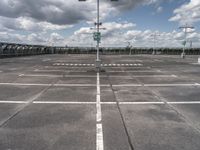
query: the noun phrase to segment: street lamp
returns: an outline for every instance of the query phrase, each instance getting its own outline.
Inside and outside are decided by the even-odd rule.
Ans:
[[[183,51],[181,55],[181,56],[184,60],[185,56],[185,52],[187,40],[187,33],[188,33],[187,29],[194,29],[194,27],[192,26],[190,26],[187,24],[184,26],[179,27],[179,29],[184,29],[184,34],[185,34],[183,43],[184,47],[183,45]]]
[[[157,36],[160,36],[160,34],[159,34],[155,32],[155,33],[150,36],[153,36],[154,43],[153,47],[153,51],[152,55],[155,55],[156,53],[156,49],[155,51],[156,44]]]
[[[95,23],[96,29],[96,33],[94,33],[94,38],[97,42],[97,47],[96,45],[97,52],[96,61],[96,65],[97,71],[99,71],[101,66],[101,61],[99,55],[99,47],[101,39],[100,27],[102,24],[100,21],[100,0],[97,0],[97,22]],[[80,2],[84,2],[88,0],[79,0]],[[115,2],[119,0],[110,0],[111,2]]]

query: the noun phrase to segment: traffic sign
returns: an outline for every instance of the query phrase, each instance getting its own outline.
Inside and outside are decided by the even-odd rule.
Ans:
[[[93,35],[94,41],[96,41],[100,42],[101,40],[101,33],[99,32],[94,32]]]
[[[187,42],[185,41],[183,41],[182,44],[183,45],[185,46]]]

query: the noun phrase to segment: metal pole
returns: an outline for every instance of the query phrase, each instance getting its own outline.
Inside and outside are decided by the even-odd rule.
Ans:
[[[100,41],[101,40],[97,39],[97,47],[96,45],[97,52],[96,61],[96,65],[97,71],[100,71],[101,63],[101,61],[99,57],[99,49]],[[96,22],[97,26],[97,34],[99,34],[100,28],[99,29],[100,25],[100,2],[101,1],[97,0],[97,24]]]
[[[187,29],[194,29],[194,27],[190,26],[188,26],[187,24],[184,26],[178,28],[180,29],[184,29],[184,34],[185,32],[184,39],[185,40],[183,44],[184,44],[183,49],[183,53],[182,51],[181,57],[184,59],[186,55],[185,54],[186,45],[187,41],[187,32],[188,34]]]
[[[97,33],[99,33],[99,0],[97,0]],[[97,61],[100,61],[99,56],[99,40],[97,40]]]
[[[182,56],[182,58],[185,58],[185,52],[186,44],[185,42],[183,49]],[[184,38],[186,43],[187,38],[187,28],[185,28],[185,37]]]
[[[154,35],[154,44],[153,51],[153,55],[155,55],[155,46],[156,36],[156,32]]]

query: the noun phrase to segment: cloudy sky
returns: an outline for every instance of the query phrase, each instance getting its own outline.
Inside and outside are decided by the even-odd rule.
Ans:
[[[140,47],[153,46],[153,35],[156,35],[156,47],[180,47],[184,37],[183,30],[178,29],[178,27],[187,24],[196,28],[188,31],[188,45],[189,47],[192,40],[193,44],[193,47],[200,47],[200,0],[118,0],[118,2],[112,2],[109,0],[100,0],[101,22],[104,24],[101,26],[107,29],[102,31],[102,39],[101,46],[127,46],[129,41],[131,45]],[[80,2],[77,0],[0,0],[0,41],[5,42],[9,42],[35,44],[65,46],[65,45],[72,46],[78,45],[79,46],[95,46],[95,42],[93,41],[92,34],[94,31],[90,29],[94,24],[96,16],[96,0],[88,0],[85,2]]]

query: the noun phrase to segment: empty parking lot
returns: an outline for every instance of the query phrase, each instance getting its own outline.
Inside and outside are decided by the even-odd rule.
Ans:
[[[96,150],[185,150],[199,150],[200,144],[200,71],[200,65],[196,64],[197,60],[197,56],[189,56],[185,59],[181,59],[179,56],[139,55],[132,56],[124,55],[108,55],[100,56],[103,62],[102,67],[104,71],[100,72],[96,72],[94,68],[95,55],[45,55],[41,56],[36,56],[0,59],[0,150]]]

